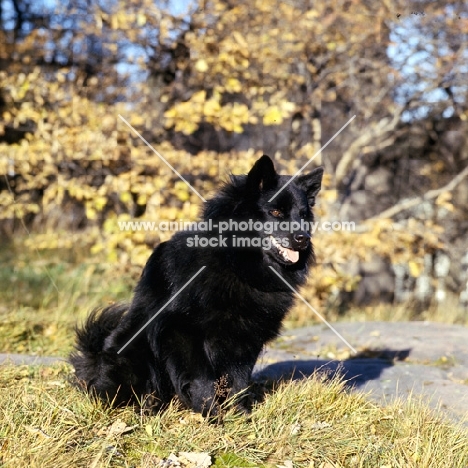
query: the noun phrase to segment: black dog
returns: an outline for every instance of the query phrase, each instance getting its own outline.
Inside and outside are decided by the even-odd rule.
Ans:
[[[314,259],[309,230],[298,225],[313,221],[312,207],[321,185],[323,169],[319,168],[290,182],[273,200],[269,201],[292,177],[277,175],[270,157],[262,156],[246,176],[234,176],[205,206],[203,220],[212,222],[213,230],[183,231],[175,234],[170,241],[161,243],[153,252],[144,269],[130,306],[112,305],[99,312],[93,312],[82,329],[78,331],[77,350],[70,359],[76,370],[76,375],[89,391],[118,404],[145,399],[155,409],[160,409],[176,395],[186,406],[204,414],[215,414],[218,406],[227,396],[236,394],[247,388],[255,362],[264,345],[278,335],[282,320],[292,304],[294,294],[283,279],[295,288],[305,283],[308,267]],[[294,230],[284,225],[295,222]],[[258,227],[261,221],[268,229]],[[245,406],[239,398],[238,406]]]

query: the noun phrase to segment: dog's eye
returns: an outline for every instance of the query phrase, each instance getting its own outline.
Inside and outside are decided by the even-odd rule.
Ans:
[[[283,217],[283,212],[277,209],[274,209],[269,211],[269,213],[274,217],[279,218]]]

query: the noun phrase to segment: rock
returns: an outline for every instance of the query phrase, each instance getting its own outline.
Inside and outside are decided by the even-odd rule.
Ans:
[[[446,415],[456,420],[468,423],[468,328],[463,326],[423,322],[367,322],[363,323],[337,323],[332,326],[358,350],[358,355],[353,357],[349,350],[331,330],[321,325],[288,331],[269,346],[256,365],[253,379],[303,378],[317,372],[341,373],[347,381],[347,387],[356,391],[370,392],[370,398],[382,404],[388,403],[395,398],[407,398],[410,394],[419,395],[433,408],[440,407]]]

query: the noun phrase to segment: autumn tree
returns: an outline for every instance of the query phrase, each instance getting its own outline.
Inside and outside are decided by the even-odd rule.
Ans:
[[[197,4],[185,14],[176,15],[169,3],[146,0],[49,3],[42,5],[18,0],[1,2],[0,87],[0,202],[2,206],[2,231],[10,235],[26,228],[44,232],[40,245],[59,244],[67,239],[50,236],[50,229],[88,229],[86,239],[96,252],[104,249],[112,259],[143,261],[160,235],[121,233],[115,221],[132,217],[196,218],[200,200],[128,127],[119,114],[176,167],[198,191],[207,194],[228,171],[245,172],[261,150],[275,156],[282,170],[293,173],[322,147],[353,115],[357,116],[314,162],[325,166],[327,175],[321,215],[328,218],[351,218],[360,221],[385,215],[406,223],[416,216],[400,204],[403,197],[413,198],[444,187],[467,166],[466,142],[457,136],[468,117],[466,75],[468,18],[460,2],[418,2],[419,11],[403,2],[335,1],[330,3],[212,0]],[[410,232],[394,230],[391,222],[372,219],[357,237],[338,234],[318,248],[331,262],[378,253],[403,262],[429,245],[438,249],[444,242],[440,218],[419,220]],[[464,204],[441,192],[427,199],[434,205],[453,210],[453,219],[461,219]],[[322,291],[328,292],[335,285],[323,273]],[[346,214],[344,207],[366,207]],[[353,285],[343,272],[341,284]],[[395,254],[394,244],[405,247]]]

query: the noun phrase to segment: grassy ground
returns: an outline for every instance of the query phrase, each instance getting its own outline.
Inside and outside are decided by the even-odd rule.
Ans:
[[[214,424],[174,405],[162,414],[152,416],[141,414],[137,408],[110,409],[90,399],[70,385],[71,368],[65,364],[52,367],[0,366],[0,467],[175,467],[213,466],[223,467],[278,466],[288,468],[301,466],[318,468],[347,467],[468,467],[468,432],[446,421],[415,400],[382,408],[355,394],[348,394],[339,381],[325,381],[320,377],[280,384],[273,392],[270,384],[255,389],[258,402],[250,418],[236,414],[227,409],[222,423]],[[3,260],[0,267],[0,352],[67,356],[72,348],[75,324],[83,319],[93,307],[114,301],[129,299],[140,269],[116,272],[114,267],[66,253],[33,257],[30,253],[10,250],[0,254]],[[303,311],[296,309],[288,321],[289,326],[304,324]],[[368,311],[354,311],[345,319],[358,320],[369,319]],[[394,310],[387,313],[389,318],[409,318]],[[383,308],[379,319],[387,318]],[[166,459],[172,454],[172,463]],[[198,462],[189,462],[198,456]]]
[[[221,423],[210,422],[191,412],[178,408],[176,404],[163,413],[155,416],[142,415],[137,409],[109,409],[92,400],[68,384],[70,370],[66,364],[49,368],[17,367],[2,367],[0,373],[1,400],[0,463],[1,467],[138,467],[179,466],[184,467],[207,466],[209,462],[218,467],[357,467],[466,467],[468,463],[468,433],[442,420],[418,403],[397,404],[382,408],[355,394],[347,394],[339,380],[326,382],[319,378],[280,384],[273,392],[268,386],[262,403],[256,405],[250,417],[236,414],[228,409]],[[197,464],[188,462],[181,452],[188,452],[191,456],[205,454]],[[172,454],[178,457],[179,465],[161,462]]]
[[[79,247],[73,252],[66,250],[61,252],[51,251],[34,252],[9,248],[0,251],[0,352],[61,356],[67,356],[72,349],[75,325],[83,321],[91,309],[117,301],[129,301],[141,271],[140,267],[117,267],[96,256],[89,259],[89,249],[83,250],[81,256]],[[333,310],[322,310],[304,287],[302,293],[330,322],[379,320],[388,321],[425,320],[468,324],[468,316],[454,305],[446,304],[416,314],[410,304],[391,306],[386,305],[347,310],[345,315]],[[318,323],[317,319],[307,306],[298,300],[284,322],[285,329]]]
[[[2,287],[0,293],[0,352],[36,354],[41,355],[67,356],[72,349],[75,325],[84,319],[93,308],[115,301],[128,301],[138,273],[136,269],[123,271],[116,274],[113,266],[94,259],[91,261],[69,253],[46,252],[37,256],[35,252],[22,253],[9,250],[0,252],[0,283]]]

